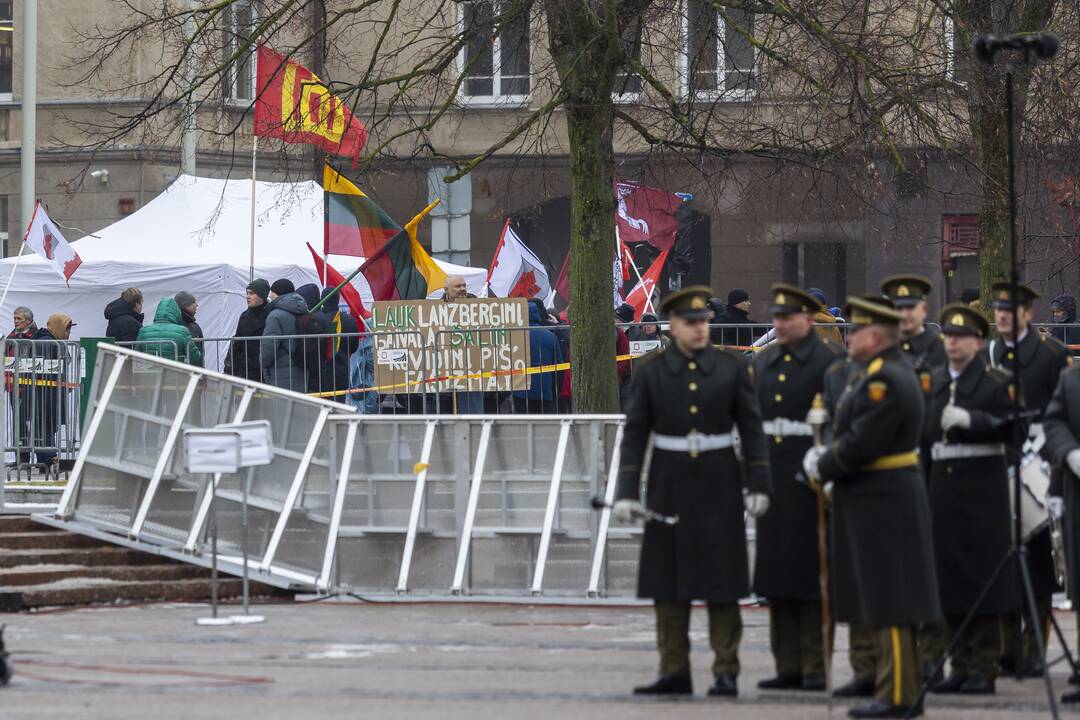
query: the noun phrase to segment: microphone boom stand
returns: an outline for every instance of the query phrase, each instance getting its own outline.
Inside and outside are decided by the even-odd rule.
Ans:
[[[956,646],[967,630],[989,592],[1010,562],[1015,563],[1022,609],[1026,607],[1042,664],[1042,673],[1052,718],[1059,720],[1059,710],[1052,684],[1032,584],[1026,548],[1022,539],[1020,457],[1019,449],[1022,443],[1022,418],[1027,416],[1022,407],[1022,382],[1017,349],[1014,365],[1011,369],[1015,390],[1011,418],[1015,448],[1010,461],[1013,477],[1012,544],[963,620],[956,634],[921,689],[906,717],[910,717],[916,708],[921,707],[931,683],[951,657]],[[1010,290],[1012,309],[1012,335],[1018,346],[1018,291],[1019,281],[1017,228],[1018,218],[1015,178],[1016,159],[1013,84],[1013,65],[1008,63],[1005,75],[1005,101],[1006,105],[1008,198],[1010,249]],[[1022,50],[1024,64],[1028,63],[1033,50],[1040,58],[1052,57],[1057,47],[1056,37],[1045,33],[1037,36],[1023,35],[1002,38],[986,35],[976,38],[974,45],[975,55],[982,62],[993,64],[996,53],[1002,49]],[[1077,667],[1051,608],[1050,621],[1074,675]],[[1017,627],[1016,664],[1018,675],[1022,675],[1022,623]]]

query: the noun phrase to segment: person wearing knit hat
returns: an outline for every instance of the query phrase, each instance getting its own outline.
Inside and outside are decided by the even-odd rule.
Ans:
[[[749,316],[751,304],[750,295],[745,289],[738,288],[730,291],[727,297],[727,306],[723,314],[714,321],[724,325],[748,325],[753,322]],[[750,328],[724,327],[719,334],[720,344],[727,346],[744,347],[751,345],[754,339],[754,331]]]
[[[270,291],[270,284],[264,279],[260,278],[256,278],[249,283],[246,288],[247,291],[253,293],[261,299],[264,303],[267,301]],[[249,307],[251,306],[249,301]]]
[[[1077,320],[1077,312],[1076,301],[1073,295],[1067,293],[1059,295],[1052,300],[1050,307],[1053,326],[1049,330],[1050,334],[1066,345],[1080,343],[1080,328],[1075,327]]]
[[[201,327],[196,321],[195,316],[198,308],[198,304],[194,295],[187,291],[180,291],[174,296],[174,300],[181,311],[181,322],[188,330],[199,349],[202,350],[202,343],[199,341],[205,336]],[[200,357],[199,362],[192,362],[197,365],[202,366],[202,358]]]
[[[270,300],[274,300],[279,297],[295,291],[295,287],[291,280],[284,278],[274,281],[270,286]]]
[[[265,327],[268,310],[267,298],[270,292],[270,285],[265,279],[257,278],[248,284],[246,294],[247,309],[240,315],[233,338],[261,337]],[[225,362],[224,372],[234,376],[262,382],[262,372],[260,364],[258,341],[234,339],[231,343]]]

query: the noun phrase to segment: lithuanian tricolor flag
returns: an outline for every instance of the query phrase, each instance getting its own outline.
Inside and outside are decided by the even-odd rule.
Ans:
[[[368,196],[328,164],[324,168],[324,196],[325,216],[324,253],[371,258],[392,238],[403,229]]]
[[[446,274],[427,253],[416,237],[418,224],[440,202],[437,198],[415,217],[375,254],[369,257],[361,269],[370,286],[374,300],[412,300],[425,299],[432,293],[445,286]]]

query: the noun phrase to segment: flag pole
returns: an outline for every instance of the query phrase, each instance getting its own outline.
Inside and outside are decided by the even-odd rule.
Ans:
[[[249,282],[254,281],[255,249],[256,203],[256,177],[257,143],[258,135],[253,131],[253,145],[251,179],[251,211],[250,244]]]
[[[323,185],[324,203],[324,218],[323,225],[324,229],[323,258],[323,265],[321,275],[321,285],[325,288],[326,285],[329,243],[329,223],[330,219],[329,212],[329,193],[326,187],[327,173],[327,168],[334,169],[324,159]]]
[[[633,269],[638,281],[638,286],[644,286],[643,278],[635,263],[631,261],[631,266]],[[615,226],[616,235],[617,251],[621,260],[622,254],[622,243],[619,234],[618,225]],[[646,298],[646,307],[652,314],[656,314],[655,309],[652,303],[651,298],[652,293],[650,291]],[[630,292],[633,293],[633,287]]]

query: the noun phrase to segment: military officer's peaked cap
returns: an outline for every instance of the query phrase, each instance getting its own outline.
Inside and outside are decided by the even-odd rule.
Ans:
[[[844,309],[844,316],[845,320],[857,326],[877,325],[899,325],[900,315],[887,300],[874,298],[870,299],[858,297],[847,297]]]
[[[987,320],[977,311],[962,303],[951,303],[942,309],[940,315],[941,331],[945,334],[962,334],[975,335],[984,339],[989,335],[990,328]]]
[[[926,300],[932,289],[932,285],[929,279],[923,276],[899,274],[889,276],[882,280],[880,285],[882,292],[888,295],[896,307],[911,307],[922,301]]]
[[[771,286],[771,291],[773,295],[773,302],[769,312],[774,315],[783,315],[799,313],[815,313],[823,310],[821,303],[807,292],[794,286],[783,283],[776,283]]]
[[[1014,305],[1012,294],[1012,284],[1008,281],[1000,281],[991,285],[993,301],[992,305],[994,309],[1012,310]],[[1040,297],[1036,291],[1022,284],[1017,284],[1017,299],[1019,306],[1026,307],[1031,305],[1034,300]]]
[[[699,285],[687,287],[664,297],[660,305],[660,310],[669,316],[676,316],[689,320],[711,319],[713,312],[708,305],[708,301],[713,295],[712,289],[706,286]]]

